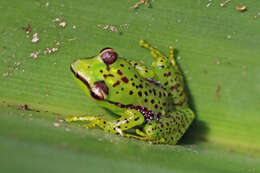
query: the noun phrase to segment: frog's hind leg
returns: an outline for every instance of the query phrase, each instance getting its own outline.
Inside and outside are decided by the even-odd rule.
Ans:
[[[140,40],[139,45],[150,50],[151,51],[151,55],[156,58],[167,57],[165,56],[157,49],[153,47],[144,40]]]
[[[90,122],[88,125],[89,128],[95,127],[96,125],[108,132],[113,133],[117,133],[124,136],[123,131],[142,124],[144,122],[144,118],[142,114],[139,112],[135,110],[130,109],[126,109],[123,113],[123,114],[120,118],[113,120],[105,120],[104,118],[96,116],[90,116],[72,117],[65,119],[67,122],[82,121],[86,121]]]
[[[177,109],[181,109],[187,106],[187,97],[186,93],[184,89],[184,83],[183,76],[174,58],[174,49],[171,45],[169,48],[169,53],[170,51],[169,58],[168,58],[161,53],[160,52],[160,51],[154,48],[147,43],[141,39],[140,44],[140,45],[150,50],[153,57],[155,57],[156,61],[155,60],[152,64],[155,75],[154,79],[158,81],[159,81],[163,88],[165,88],[170,95],[172,99],[172,106],[176,108]]]
[[[147,136],[145,137],[150,139],[148,140],[155,144],[176,144],[186,131],[190,125],[194,118],[194,113],[188,108],[187,108],[174,112],[173,112],[164,117],[163,117],[159,120],[158,121],[154,120],[151,121],[145,125],[143,131],[144,131],[143,136]]]

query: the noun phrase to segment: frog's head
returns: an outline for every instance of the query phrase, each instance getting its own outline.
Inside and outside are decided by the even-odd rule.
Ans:
[[[103,48],[97,56],[89,58],[80,59],[73,62],[70,66],[70,68],[82,90],[89,96],[95,99],[96,100],[104,100],[108,95],[108,87],[105,82],[102,73],[99,73],[105,69],[109,69],[109,66],[114,63],[117,59],[118,56],[116,52],[111,48]]]

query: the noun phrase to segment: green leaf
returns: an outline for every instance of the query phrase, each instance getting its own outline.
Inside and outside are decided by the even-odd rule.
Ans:
[[[257,0],[245,1],[232,1],[221,7],[219,1],[198,0],[192,1],[185,0],[173,1],[168,0],[150,1],[150,5],[141,5],[136,9],[131,8],[138,0],[120,1],[86,1],[82,0],[74,1],[62,0],[50,1],[22,1],[14,0],[1,2],[0,29],[0,144],[2,170],[10,172],[35,172],[39,170],[46,172],[62,171],[69,172],[76,170],[78,172],[88,171],[129,172],[137,171],[178,172],[255,172],[259,169],[260,141],[259,115],[260,95],[259,58],[260,52],[259,45],[260,41],[260,15],[258,9],[260,4]],[[59,120],[68,116],[85,114],[103,115],[107,118],[112,118],[112,114],[88,100],[73,81],[69,67],[70,63],[77,58],[94,56],[104,47],[113,47],[121,56],[138,61],[143,61],[148,65],[153,61],[148,51],[137,46],[140,39],[146,40],[168,54],[168,46],[173,45],[177,50],[176,58],[185,76],[186,82],[190,96],[190,105],[196,113],[196,119],[178,146],[156,146],[134,140],[126,139],[108,134],[98,129],[86,129],[80,124],[67,124]],[[248,9],[243,12],[236,11],[236,6],[246,5]],[[33,34],[38,33],[38,42],[32,44]],[[30,57],[31,53],[39,53],[38,58]],[[30,108],[26,110],[20,110],[25,104]],[[65,21],[67,26],[63,27],[58,24]],[[56,52],[48,53],[53,48],[57,48]],[[32,31],[26,35],[26,29]]]

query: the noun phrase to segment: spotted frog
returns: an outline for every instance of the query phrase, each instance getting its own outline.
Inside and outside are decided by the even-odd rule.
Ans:
[[[147,141],[156,144],[176,144],[183,135],[190,125],[194,118],[194,113],[188,106],[187,99],[187,95],[184,89],[184,82],[182,74],[174,58],[174,48],[170,46],[170,56],[166,57],[160,51],[153,47],[143,40],[141,40],[139,45],[150,50],[151,54],[155,59],[150,68],[134,61],[119,57],[117,52],[111,48],[103,48],[98,55],[94,57],[77,60],[70,65],[70,69],[74,75],[76,81],[85,94],[97,104],[109,110],[118,115],[118,118],[113,120],[106,120],[102,117],[98,116],[78,116],[67,118],[66,122],[81,121],[85,121],[89,122],[88,127],[98,126],[108,132],[131,138]],[[135,129],[135,134],[129,133],[128,129]]]

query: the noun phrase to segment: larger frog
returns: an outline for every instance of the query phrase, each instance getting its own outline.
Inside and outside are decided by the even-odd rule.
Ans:
[[[71,117],[66,119],[67,122],[78,121],[86,121],[91,122],[87,125],[90,127],[98,126],[108,132],[122,135],[123,136],[151,142],[155,144],[176,144],[190,125],[194,118],[194,113],[188,106],[187,99],[187,95],[184,89],[184,82],[182,74],[175,61],[174,56],[174,49],[170,46],[170,56],[166,57],[160,51],[153,47],[143,40],[141,40],[139,45],[150,50],[151,54],[155,59],[150,68],[148,68],[143,65],[133,61],[119,57],[117,53],[111,48],[103,48],[98,55],[94,57],[77,60],[71,64],[70,68],[74,75],[77,82],[86,95],[92,99],[97,104],[110,110],[120,116],[114,120],[107,120],[98,116],[93,116]],[[136,134],[131,134],[126,131],[134,127]]]

